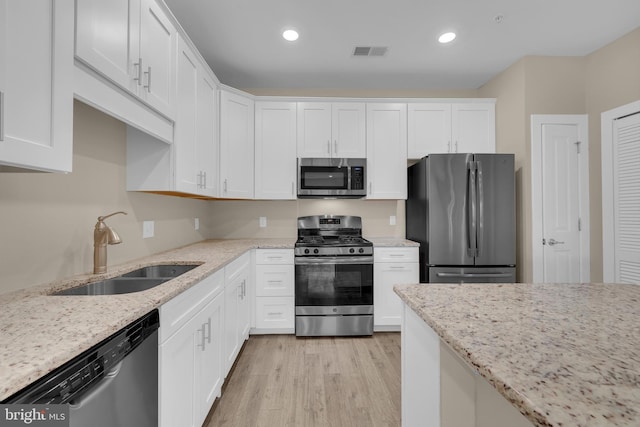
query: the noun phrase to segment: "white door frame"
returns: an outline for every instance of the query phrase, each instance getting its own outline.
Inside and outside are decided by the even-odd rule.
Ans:
[[[585,130],[584,141],[580,141],[579,171],[580,197],[579,207],[581,222],[581,237],[580,241],[581,261],[581,282],[590,282],[590,230],[589,207],[589,152],[588,129],[588,115],[582,115],[531,115],[531,148],[532,192],[532,257],[533,283],[540,283],[544,280],[543,231],[542,175],[542,125],[547,124],[583,124]]]
[[[601,113],[601,144],[602,178],[602,207],[603,271],[603,281],[613,283],[615,280],[615,245],[614,196],[613,191],[614,187],[613,176],[613,132],[614,122],[616,119],[640,112],[640,100],[632,103]]]

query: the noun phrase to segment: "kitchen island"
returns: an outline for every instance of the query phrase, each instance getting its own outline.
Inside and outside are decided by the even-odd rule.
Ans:
[[[417,284],[395,286],[395,291],[404,302],[403,335],[403,426],[439,426],[490,425],[521,426],[639,426],[640,419],[640,285],[592,284]]]

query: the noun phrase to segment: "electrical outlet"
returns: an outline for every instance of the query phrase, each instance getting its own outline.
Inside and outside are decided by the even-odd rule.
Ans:
[[[389,218],[389,225],[396,225],[396,217],[395,215],[391,215]]]
[[[259,224],[260,228],[263,228],[267,227],[267,218],[265,217],[259,217]]]
[[[154,221],[143,221],[143,238],[149,238],[154,237]]]
[[[199,230],[200,226],[200,223],[199,218],[195,218],[194,222],[194,226],[195,230]]]

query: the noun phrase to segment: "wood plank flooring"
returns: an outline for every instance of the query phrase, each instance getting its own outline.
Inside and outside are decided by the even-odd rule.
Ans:
[[[400,382],[400,333],[375,333],[373,337],[350,338],[346,337],[299,338],[292,335],[273,335],[251,336],[239,357],[220,398],[214,406],[203,426],[208,427],[232,426],[237,427],[276,427],[351,426],[355,427],[386,426],[399,427],[401,423]]]

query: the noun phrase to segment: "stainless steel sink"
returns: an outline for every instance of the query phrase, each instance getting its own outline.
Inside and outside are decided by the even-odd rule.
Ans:
[[[141,268],[122,275],[122,277],[130,277],[167,278],[174,278],[183,274],[198,266],[196,265],[154,265]]]
[[[135,270],[117,277],[94,282],[68,289],[57,292],[51,295],[111,295],[138,292],[150,289],[185,273],[199,265],[154,265]]]

